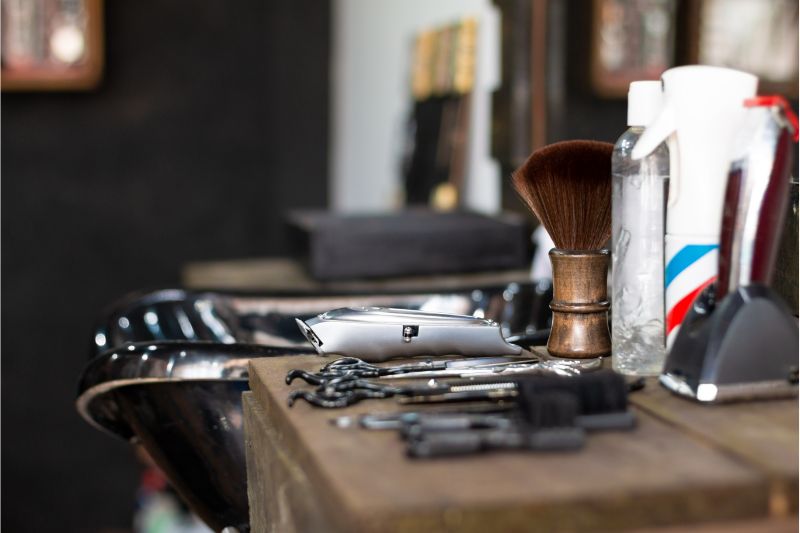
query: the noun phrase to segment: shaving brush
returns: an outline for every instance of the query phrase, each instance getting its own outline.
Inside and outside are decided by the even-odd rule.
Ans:
[[[549,253],[553,269],[553,299],[550,305],[553,315],[553,323],[547,345],[548,352],[553,356],[572,358],[591,358],[609,355],[612,349],[607,319],[609,307],[607,295],[607,278],[609,251],[601,248],[611,236],[611,160],[613,144],[593,141],[566,141],[553,144],[535,151],[513,175],[513,182],[516,190],[550,235],[556,246]]]

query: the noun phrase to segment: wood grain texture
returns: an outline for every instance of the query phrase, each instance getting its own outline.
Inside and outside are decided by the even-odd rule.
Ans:
[[[289,533],[303,531],[325,531],[324,515],[318,512],[316,503],[306,496],[313,492],[308,479],[303,470],[296,465],[286,452],[290,449],[276,432],[264,410],[251,393],[243,393],[243,404],[246,433],[246,446],[248,481],[248,500],[250,504],[250,518],[252,532]]]
[[[316,370],[326,361],[313,355],[251,361],[251,388],[288,463],[308,478],[309,492],[303,496],[319,505],[327,531],[585,531],[603,529],[627,529],[763,517],[769,513],[769,480],[756,468],[641,411],[639,428],[629,433],[593,434],[582,452],[539,454],[513,452],[433,461],[415,461],[405,458],[404,445],[393,432],[373,432],[335,428],[327,422],[336,415],[398,410],[394,400],[370,401],[341,410],[322,410],[301,403],[290,409],[285,402],[291,388],[283,380],[290,368]],[[268,503],[252,500],[253,508]]]
[[[250,505],[250,524],[253,531],[272,531],[268,517],[272,517],[276,524],[281,522],[275,488],[280,483],[270,467],[270,458],[274,452],[274,447],[267,433],[270,427],[262,408],[252,397],[252,393],[246,392],[242,395],[245,435],[245,444],[248,482],[248,501]]]
[[[689,526],[685,525],[662,528],[650,528],[638,530],[634,533],[792,533],[798,531],[798,518],[795,516],[790,518],[776,519],[773,518],[732,522],[719,522],[694,526]]]
[[[686,433],[711,444],[719,449],[760,470],[770,481],[770,512],[776,516],[797,513],[798,491],[798,401],[794,399],[709,405],[698,404],[673,395],[652,379],[647,386],[647,394],[631,395],[631,400],[636,406]]]

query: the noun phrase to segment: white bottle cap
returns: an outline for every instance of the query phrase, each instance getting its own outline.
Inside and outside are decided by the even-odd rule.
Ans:
[[[635,81],[630,84],[628,95],[628,103],[627,126],[648,126],[656,117],[661,109],[662,101],[662,90],[661,81]]]

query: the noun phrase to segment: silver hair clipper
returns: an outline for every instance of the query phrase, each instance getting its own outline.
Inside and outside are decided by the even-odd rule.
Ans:
[[[298,326],[320,355],[354,356],[370,362],[378,362],[400,357],[450,355],[475,356],[516,355],[521,353],[521,347],[507,343],[497,322],[471,316],[377,307],[354,307],[331,310],[307,321],[296,319]]]

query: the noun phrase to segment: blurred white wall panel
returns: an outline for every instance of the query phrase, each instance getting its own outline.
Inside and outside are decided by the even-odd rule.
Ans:
[[[484,212],[496,212],[500,205],[499,167],[490,157],[491,93],[499,82],[500,54],[499,13],[489,0],[334,0],[333,5],[333,53],[331,65],[331,169],[330,204],[333,209],[343,212],[385,211],[397,206],[398,192],[402,187],[401,164],[404,129],[411,108],[410,73],[414,37],[421,29],[448,24],[466,16],[475,16],[479,20],[475,92],[471,101],[471,124],[466,175],[465,201],[469,207]]]

